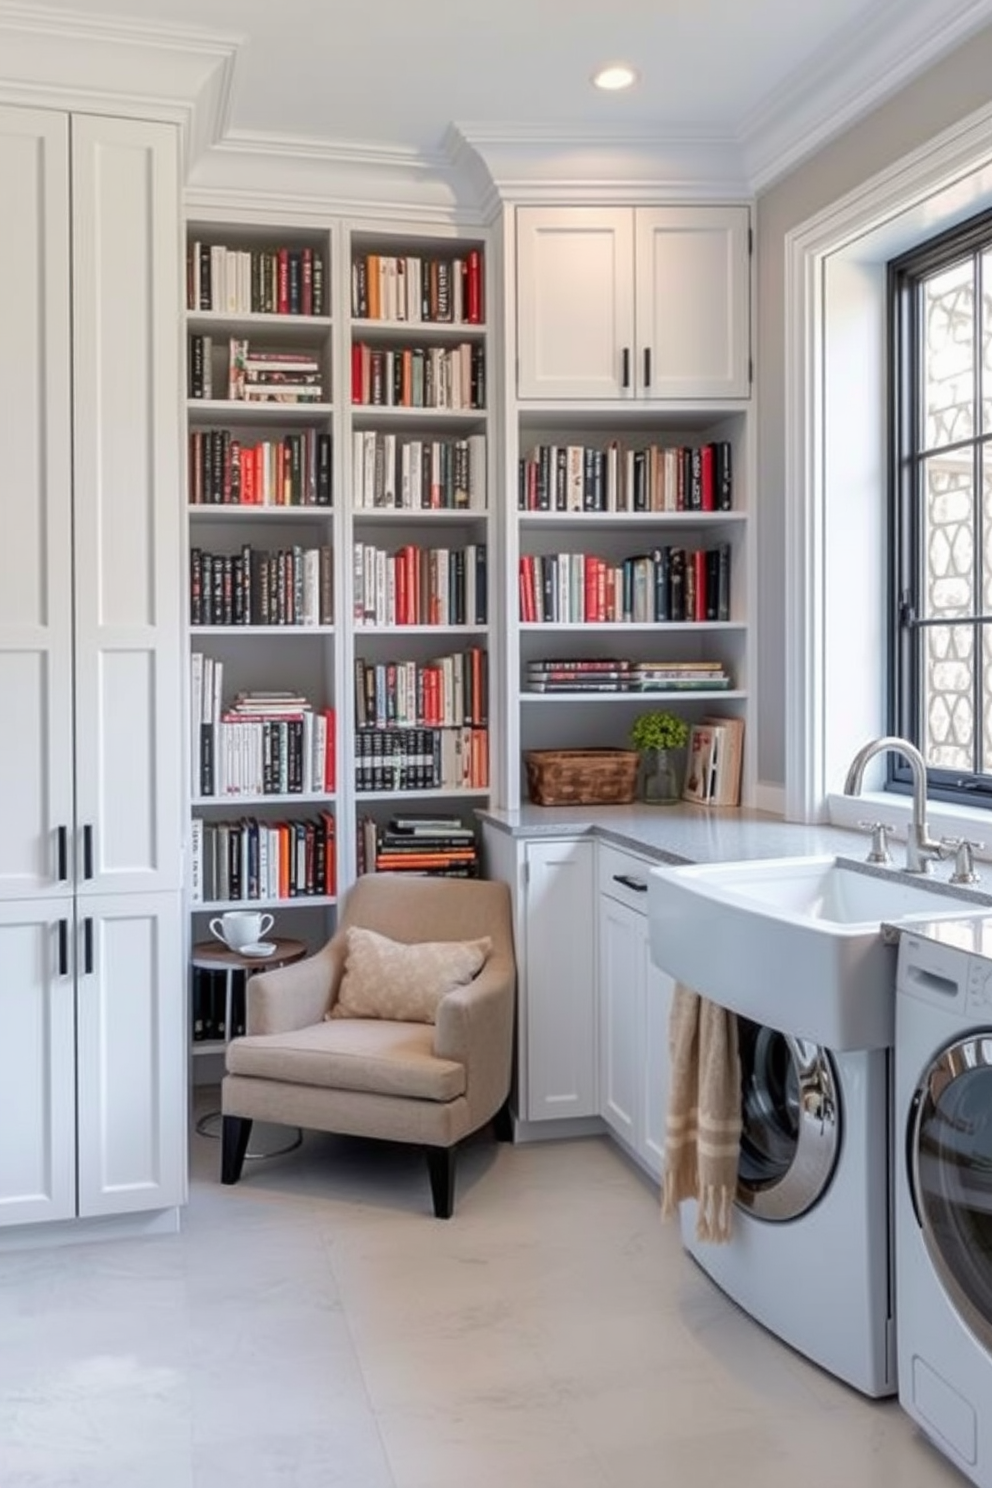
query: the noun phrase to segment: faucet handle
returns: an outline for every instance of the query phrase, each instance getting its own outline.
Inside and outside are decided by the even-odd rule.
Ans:
[[[860,820],[857,825],[871,834],[871,848],[866,857],[867,862],[878,864],[891,864],[891,855],[888,849],[887,835],[892,828],[889,824],[880,821]]]
[[[974,839],[945,837],[941,839],[941,844],[955,853],[955,866],[948,882],[955,884],[972,884],[978,882],[981,876],[974,869],[973,852],[984,848],[985,843]]]

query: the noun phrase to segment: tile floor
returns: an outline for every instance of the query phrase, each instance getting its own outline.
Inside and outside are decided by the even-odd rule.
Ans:
[[[868,1403],[791,1353],[727,1302],[681,1252],[675,1226],[661,1224],[656,1195],[607,1139],[516,1147],[475,1142],[462,1160],[454,1219],[444,1224],[430,1218],[426,1171],[415,1154],[313,1134],[288,1158],[249,1165],[235,1190],[217,1183],[218,1144],[193,1137],[191,1201],[179,1236],[0,1255],[0,1488],[750,1488],[960,1488],[964,1482],[915,1432],[894,1403]]]

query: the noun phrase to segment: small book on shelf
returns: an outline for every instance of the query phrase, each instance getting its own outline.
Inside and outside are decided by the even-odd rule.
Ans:
[[[718,806],[738,806],[740,802],[744,721],[738,718],[710,716],[691,726],[683,799],[699,804]]]

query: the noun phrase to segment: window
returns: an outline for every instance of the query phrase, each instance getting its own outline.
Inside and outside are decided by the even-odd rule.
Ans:
[[[931,796],[992,807],[992,216],[990,212],[920,246],[889,265],[891,371],[893,392],[891,482],[891,730],[917,743],[927,763]],[[890,784],[909,784],[908,769],[901,758],[890,755]]]

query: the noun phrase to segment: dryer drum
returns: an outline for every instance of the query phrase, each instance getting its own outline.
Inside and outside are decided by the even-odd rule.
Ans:
[[[742,1086],[742,1132],[736,1203],[755,1217],[773,1222],[787,1222],[809,1211],[828,1187],[840,1151],[841,1127],[839,1084],[829,1053],[817,1045],[738,1017]]]
[[[956,1311],[986,1349],[992,1349],[992,1035],[979,1034],[955,1041],[934,1058],[920,1082],[911,1109],[907,1142],[910,1193],[930,1260]]]

